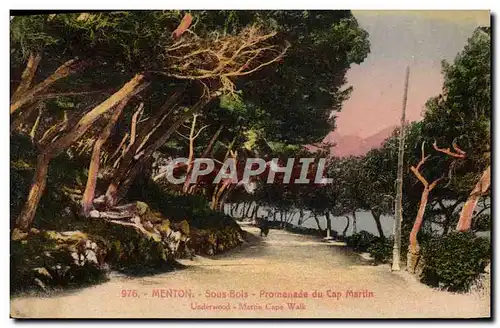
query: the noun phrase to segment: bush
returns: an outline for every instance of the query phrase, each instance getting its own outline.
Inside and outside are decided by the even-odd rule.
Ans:
[[[80,287],[84,285],[90,285],[107,280],[106,274],[107,270],[103,258],[106,251],[102,242],[78,231],[68,232],[64,235],[54,231],[40,231],[33,229],[21,239],[11,241],[10,254],[10,265],[11,293],[26,292],[34,290],[40,291],[56,287]]]
[[[375,261],[380,263],[384,263],[391,259],[393,247],[393,239],[379,238],[373,242],[368,248],[367,250],[370,254],[375,260]]]
[[[490,245],[487,239],[475,236],[473,232],[453,232],[441,238],[435,238],[423,245],[422,249],[423,271],[421,277],[421,281],[431,286],[438,287],[449,291],[460,292],[464,292],[468,291],[470,287],[479,277],[486,267],[490,260]]]
[[[374,243],[379,237],[376,236],[364,230],[356,234],[346,237],[346,242],[347,246],[348,246],[359,252],[366,252],[372,243]]]

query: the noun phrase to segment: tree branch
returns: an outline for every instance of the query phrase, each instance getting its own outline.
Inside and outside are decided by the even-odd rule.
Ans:
[[[453,148],[455,149],[456,153],[452,152],[449,147],[445,149],[443,148],[439,148],[437,145],[437,141],[434,141],[433,146],[436,151],[449,155],[449,156],[462,159],[466,157],[466,153],[457,146],[455,142],[453,142]]]

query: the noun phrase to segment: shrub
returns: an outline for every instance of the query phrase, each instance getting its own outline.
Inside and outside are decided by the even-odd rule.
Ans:
[[[356,234],[346,237],[346,242],[347,246],[348,246],[359,252],[366,252],[372,243],[376,241],[379,238],[374,235],[364,230]]]
[[[487,239],[475,236],[473,232],[453,232],[441,238],[435,238],[423,245],[422,250],[423,270],[421,277],[421,281],[429,285],[442,288],[449,291],[462,292],[466,292],[484,270],[490,260],[490,245]]]
[[[393,244],[393,239],[379,238],[373,242],[368,248],[367,251],[369,252],[376,262],[383,263],[387,262],[391,257],[392,256]]]
[[[102,256],[106,251],[102,242],[95,239],[89,239],[88,235],[75,230],[70,234],[62,235],[54,231],[39,231],[33,228],[28,234],[19,240],[12,240],[10,248],[10,266],[11,292],[13,293],[45,290],[49,288],[60,287],[79,287],[96,283],[106,280],[106,268],[102,260]]]

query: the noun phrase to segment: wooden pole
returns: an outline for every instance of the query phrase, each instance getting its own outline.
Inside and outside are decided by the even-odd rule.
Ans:
[[[396,185],[395,213],[394,228],[394,243],[393,250],[392,271],[400,271],[401,236],[401,227],[403,218],[402,207],[402,200],[403,192],[402,188],[403,184],[403,161],[404,153],[405,131],[405,119],[408,89],[409,75],[410,69],[407,65],[405,79],[403,101],[401,119],[399,140],[398,161]]]

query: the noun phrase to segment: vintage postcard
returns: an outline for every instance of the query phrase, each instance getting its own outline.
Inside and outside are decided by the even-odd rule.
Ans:
[[[10,16],[10,316],[15,319],[104,318],[175,319],[210,318],[304,318],[314,319],[491,318],[491,186],[492,108],[491,34],[490,11],[234,10],[119,10],[115,11],[11,11]]]

